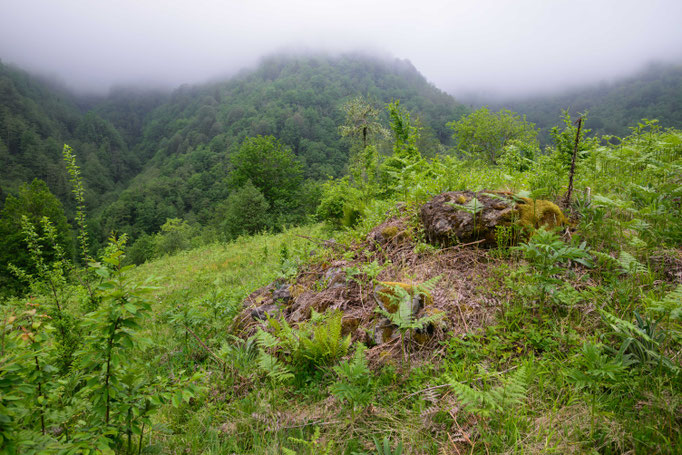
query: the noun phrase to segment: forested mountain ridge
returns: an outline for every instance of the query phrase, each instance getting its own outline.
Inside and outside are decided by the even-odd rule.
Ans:
[[[168,219],[180,218],[196,226],[214,222],[229,198],[242,184],[231,178],[232,157],[248,137],[273,136],[268,146],[289,148],[300,168],[302,178],[309,182],[301,190],[301,205],[286,211],[280,207],[276,223],[291,222],[315,210],[315,183],[345,174],[351,142],[338,133],[345,116],[340,107],[352,97],[363,96],[381,112],[379,121],[388,126],[387,102],[398,99],[412,114],[421,130],[419,146],[426,156],[433,156],[453,141],[446,124],[462,116],[468,109],[428,82],[408,61],[384,59],[357,54],[335,56],[319,55],[279,55],[263,58],[258,65],[231,78],[192,86],[184,85],[171,92],[127,87],[114,88],[105,96],[78,96],[8,64],[0,66],[0,158],[6,171],[0,178],[0,184],[5,194],[18,194],[20,185],[39,177],[65,206],[68,218],[73,218],[75,207],[61,155],[64,142],[72,146],[82,170],[91,235],[97,246],[113,230],[130,234],[134,239],[157,232]],[[390,153],[387,143],[379,145],[380,151]],[[272,212],[274,201],[266,201]]]
[[[247,136],[273,135],[291,147],[298,157],[305,160],[307,177],[324,178],[330,175],[340,175],[346,162],[345,150],[348,145],[340,142],[337,128],[343,120],[340,105],[351,96],[362,95],[380,105],[399,98],[407,109],[419,115],[424,130],[421,135],[448,145],[451,135],[445,124],[468,111],[444,92],[429,83],[408,61],[394,60],[382,60],[357,54],[349,54],[337,57],[323,56],[298,57],[290,56],[275,56],[264,58],[255,70],[246,70],[232,79],[192,87],[184,85],[175,91],[168,102],[155,110],[143,133],[142,155],[154,155],[161,161],[166,156],[184,152],[191,147],[208,144],[213,151],[224,151],[239,143]]]
[[[76,97],[63,90],[57,89],[19,69],[0,63],[0,165],[3,171],[0,177],[0,185],[5,193],[16,191],[21,184],[39,178],[47,182],[50,189],[63,203],[68,201],[69,187],[61,156],[63,144],[67,142],[77,149],[85,181],[88,188],[88,204],[93,208],[113,199],[112,195],[123,187],[126,181],[141,169],[141,162],[130,149],[117,129],[110,123],[94,113],[83,113],[78,107]]]
[[[224,201],[236,187],[229,182],[230,158],[248,136],[273,136],[291,149],[302,166],[303,177],[317,181],[344,174],[350,142],[340,137],[338,127],[345,121],[341,106],[352,97],[362,95],[383,111],[383,105],[396,98],[418,118],[422,128],[420,148],[427,154],[435,154],[443,145],[451,143],[451,134],[445,125],[468,111],[453,98],[433,86],[407,61],[390,61],[352,54],[335,57],[323,56],[274,56],[263,59],[257,67],[225,81],[195,86],[183,86],[174,91],[167,101],[149,114],[139,143],[135,148],[137,157],[150,157],[145,170],[121,197],[103,213],[102,224],[105,230],[116,226],[136,235],[155,232],[167,218],[177,217],[205,224],[214,214],[216,204]],[[382,121],[388,125],[388,115],[382,111]]]
[[[471,101],[475,105],[487,104],[493,109],[506,108],[525,115],[541,129],[540,138],[543,143],[548,143],[550,139],[548,132],[552,127],[561,124],[561,109],[569,109],[572,116],[588,111],[587,127],[597,134],[609,134],[621,137],[628,135],[631,128],[644,118],[659,120],[661,126],[678,128],[682,126],[682,64],[652,64],[635,74],[612,81],[571,89],[561,94],[503,100],[486,100],[483,96]]]

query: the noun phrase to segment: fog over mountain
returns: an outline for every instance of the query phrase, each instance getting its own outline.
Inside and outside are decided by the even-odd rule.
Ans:
[[[631,0],[575,1],[552,0],[472,1],[429,0],[420,2],[347,0],[343,1],[289,0],[264,0],[244,1],[201,0],[193,2],[159,0],[95,2],[83,0],[24,0],[4,3],[0,17],[0,59],[57,78],[80,92],[104,91],[116,83],[170,87],[225,76],[257,62],[260,57],[284,49],[340,52],[361,50],[410,60],[426,77],[442,89],[455,93],[488,92],[504,95],[542,91],[611,78],[632,72],[650,60],[675,61],[682,58],[682,3],[677,0],[653,0],[645,3]]]

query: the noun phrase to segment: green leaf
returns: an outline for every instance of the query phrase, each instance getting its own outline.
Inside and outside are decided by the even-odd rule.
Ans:
[[[125,305],[124,303],[124,308],[133,315],[137,313],[138,307],[131,303],[126,303]]]

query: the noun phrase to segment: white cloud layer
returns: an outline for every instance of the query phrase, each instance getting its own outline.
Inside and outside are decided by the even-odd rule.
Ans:
[[[398,0],[197,0],[191,1],[163,0],[6,0],[0,15],[0,58],[31,70],[59,77],[69,85],[82,90],[106,90],[111,84],[128,83],[175,85],[202,82],[210,78],[231,73],[256,62],[261,56],[286,48],[335,51],[369,50],[389,53],[395,57],[409,59],[432,83],[455,94],[470,91],[493,91],[503,94],[555,89],[632,72],[650,60],[682,60],[682,0],[650,0],[646,2],[627,0],[427,0],[406,2]]]

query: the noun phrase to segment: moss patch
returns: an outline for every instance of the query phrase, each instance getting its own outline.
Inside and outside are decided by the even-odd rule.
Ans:
[[[397,235],[399,231],[397,226],[393,225],[388,225],[381,230],[381,235],[386,239],[391,239]]]
[[[532,200],[528,198],[523,198],[524,203],[518,205],[517,208],[520,218],[520,222],[523,226],[536,229],[542,227],[551,228],[568,224],[568,220],[558,206],[551,201],[543,200]]]
[[[408,294],[414,298],[415,287],[414,285],[402,282],[379,282],[379,286],[375,295],[380,304],[390,313],[395,313],[398,309],[398,303],[396,297],[397,297],[393,288],[397,286],[405,290]],[[422,306],[427,306],[433,303],[433,297],[427,293],[420,298]]]

